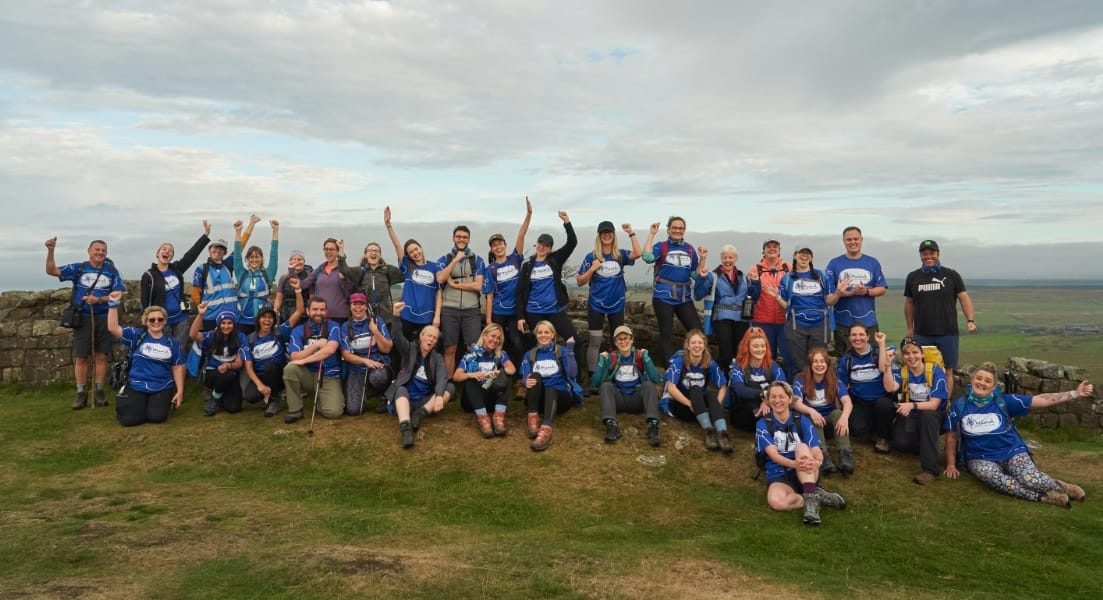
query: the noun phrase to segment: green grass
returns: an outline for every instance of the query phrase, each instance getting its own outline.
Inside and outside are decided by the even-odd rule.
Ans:
[[[471,419],[452,404],[443,415],[427,420],[416,448],[402,452],[393,420],[378,415],[317,422],[315,437],[305,436],[306,423],[287,426],[254,410],[204,419],[195,392],[166,425],[121,429],[110,410],[69,411],[67,387],[15,392],[0,387],[5,419],[0,420],[0,555],[19,559],[0,562],[0,597],[25,595],[182,598],[503,597],[593,598],[769,596],[931,598],[1088,597],[1103,586],[1103,546],[1097,542],[1103,516],[1096,499],[1103,488],[1103,446],[1096,431],[1022,429],[1042,445],[1035,453],[1044,470],[1085,485],[1090,499],[1070,511],[1007,498],[986,490],[970,476],[921,488],[911,483],[918,459],[906,455],[879,456],[859,445],[857,475],[824,481],[851,501],[847,511],[825,510],[823,527],[801,526],[799,513],[774,513],[765,507],[763,483],[751,481],[750,434],[737,434],[734,458],[705,452],[696,427],[665,422],[663,448],[649,449],[635,417],[622,421],[636,430],[614,445],[603,444],[594,402],[559,419],[552,448],[542,455],[528,450],[517,405],[511,411],[512,432],[505,439],[481,440]],[[665,455],[662,467],[645,467],[636,457]],[[689,442],[683,450],[674,447],[679,435]]]

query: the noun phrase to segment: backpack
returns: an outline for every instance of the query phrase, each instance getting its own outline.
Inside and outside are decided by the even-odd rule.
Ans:
[[[783,261],[779,269],[770,270],[780,272],[783,276],[789,272],[790,268],[788,264]],[[761,263],[756,264],[758,272],[759,278],[766,271],[763,267]],[[813,268],[813,272],[815,271]]]
[[[129,349],[122,358],[111,363],[109,372],[110,382],[110,388],[116,390],[116,394],[122,394],[129,381],[129,374],[132,364],[132,356],[134,351],[141,346],[148,333],[147,329],[143,328],[135,343],[133,349]]]
[[[757,480],[761,474],[765,469],[768,457],[765,451],[759,451],[756,447],[755,454],[755,462],[758,469],[752,480]],[[801,414],[795,412],[791,412],[792,418],[792,427],[786,431],[791,432],[795,431],[799,440],[801,433]],[[772,440],[776,430],[776,428],[772,414],[765,416],[766,425],[770,437]]]
[[[940,366],[945,372],[945,364],[941,352],[937,346],[921,346],[923,354],[923,360],[925,368],[925,380],[929,389],[933,384],[933,369],[935,365]],[[908,383],[906,379],[901,386],[900,399],[901,402],[909,402],[909,394]],[[952,375],[946,373],[947,379]]]
[[[646,380],[646,372],[643,357],[644,349],[635,348],[634,359],[636,368],[641,378],[641,382]],[[616,354],[616,360],[615,364],[611,355],[610,359],[610,370],[603,381],[611,381],[615,373],[614,367],[620,364],[620,360],[619,351]],[[530,362],[532,362],[534,358],[530,356]]]
[[[657,282],[659,278],[659,272],[661,268],[665,263],[665,258],[668,253],[669,247],[669,240],[667,240],[660,243],[660,251],[654,266],[654,280]],[[686,243],[688,253],[692,256],[696,256],[696,253],[692,246]]]
[[[845,365],[846,379],[843,383],[848,386],[851,382],[851,373],[855,370],[853,366],[853,360],[855,356],[852,350],[848,349],[844,354],[843,359],[843,364]],[[875,344],[870,344],[871,354],[879,357],[879,347]],[[864,366],[860,366],[859,369],[864,368]],[[877,363],[875,360],[875,367]]]
[[[770,369],[763,369],[766,378],[765,382],[759,384],[762,390],[766,390],[774,380],[774,371],[771,367]],[[751,376],[749,364],[748,366],[743,368],[744,380],[745,385],[751,383]]]
[[[467,250],[465,258],[469,263],[470,273],[471,276],[476,276],[477,256],[473,251]],[[445,265],[451,262],[456,255],[450,251],[445,257]]]

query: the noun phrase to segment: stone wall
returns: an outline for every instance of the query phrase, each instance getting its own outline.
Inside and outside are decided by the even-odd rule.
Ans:
[[[27,385],[40,385],[72,380],[72,331],[57,326],[59,315],[70,298],[70,288],[33,292],[9,291],[0,295],[0,382],[20,382]],[[1074,389],[1085,374],[1081,368],[1021,357],[1008,358],[1006,366],[1020,393],[1033,394]],[[1084,426],[1103,429],[1103,405],[1098,391],[1095,398],[1080,400],[1035,412],[1033,416],[1043,427]],[[633,329],[638,347],[654,349],[659,338],[651,302],[629,301],[626,305],[625,322]],[[579,334],[577,351],[584,365],[587,339],[587,308],[585,296],[572,296],[568,311]],[[121,318],[125,325],[136,325],[140,312],[139,302],[132,294],[124,302]],[[972,366],[964,365],[955,372],[956,390],[962,390]],[[683,346],[685,331],[676,320],[671,345],[676,350]],[[611,347],[611,339],[607,332],[603,345],[606,349]],[[127,282],[127,289],[138,290],[138,282]]]

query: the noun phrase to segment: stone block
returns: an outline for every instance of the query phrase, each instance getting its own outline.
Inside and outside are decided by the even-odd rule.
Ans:
[[[1040,385],[1040,393],[1050,393],[1060,391],[1060,381],[1052,379],[1042,379]]]
[[[1013,371],[1022,372],[1028,372],[1035,361],[1024,357],[1009,357],[1007,360],[1007,368]]]
[[[1041,427],[1052,428],[1056,427],[1058,420],[1058,415],[1051,413],[1037,413],[1032,417]]]
[[[23,371],[22,367],[10,367],[2,369],[2,377],[4,382],[23,382]]]
[[[1035,376],[1027,374],[1020,374],[1017,378],[1018,385],[1022,393],[1037,393],[1040,387],[1040,379]]]
[[[1067,379],[1074,382],[1078,382],[1087,379],[1088,377],[1086,370],[1080,367],[1069,365],[1064,365],[1062,368]]]
[[[1079,418],[1075,414],[1069,413],[1058,415],[1057,426],[1064,428],[1075,427],[1080,424]]]
[[[24,321],[18,324],[16,336],[23,338],[26,338],[31,336],[33,332],[33,323]]]
[[[33,321],[32,327],[32,335],[36,337],[53,334],[54,330],[58,327],[58,322],[53,320],[38,319],[40,320]]]
[[[1060,379],[1064,377],[1064,373],[1062,367],[1053,363],[1047,362],[1040,362],[1032,367],[1029,371],[1033,374],[1043,378],[1054,379]]]

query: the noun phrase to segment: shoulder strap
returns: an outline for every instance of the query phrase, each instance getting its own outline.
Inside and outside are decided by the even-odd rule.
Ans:
[[[645,375],[645,367],[643,357],[643,350],[638,348],[637,348],[635,352],[635,362],[637,369],[641,375],[641,377]]]
[[[654,269],[655,277],[657,280],[659,271],[665,262],[665,258],[668,253],[669,247],[669,241],[667,240],[660,243],[660,252],[658,257],[656,261]]]

